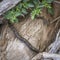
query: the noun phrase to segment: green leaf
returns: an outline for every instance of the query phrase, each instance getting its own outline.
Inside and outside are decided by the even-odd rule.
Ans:
[[[25,14],[29,13],[27,12],[26,9],[22,9],[22,13]]]
[[[30,4],[29,2],[28,7],[34,7],[34,6],[31,2]]]
[[[35,16],[31,16],[31,19],[34,20]]]
[[[16,17],[14,21],[14,22],[18,23],[18,19]]]
[[[48,13],[51,13],[49,14],[54,15],[54,11],[53,8],[49,8],[51,9],[48,9]]]
[[[41,4],[40,3],[39,8],[43,8],[44,6],[45,5]]]
[[[38,16],[40,12],[41,14],[41,10],[36,8],[36,9],[33,10],[31,14],[32,21],[34,19],[37,14]]]
[[[31,19],[33,20],[35,17],[36,11],[34,9],[31,13]]]
[[[51,3],[55,0],[45,0],[49,3]]]
[[[28,2],[30,0],[23,0],[23,2]]]
[[[19,12],[15,12],[15,16],[17,17],[21,15],[21,13]]]

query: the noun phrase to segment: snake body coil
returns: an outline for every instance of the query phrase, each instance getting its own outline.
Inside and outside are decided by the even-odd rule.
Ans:
[[[8,22],[9,26],[14,33],[16,38],[17,37],[20,41],[21,41],[27,45],[29,49],[37,53],[39,53],[39,50],[34,47],[24,38],[18,33],[16,29],[13,25],[13,24]]]

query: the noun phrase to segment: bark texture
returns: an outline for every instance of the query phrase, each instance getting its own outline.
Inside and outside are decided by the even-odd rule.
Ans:
[[[2,0],[4,1],[0,2],[0,15],[1,15],[15,6],[17,5],[15,4],[17,4],[22,0]]]

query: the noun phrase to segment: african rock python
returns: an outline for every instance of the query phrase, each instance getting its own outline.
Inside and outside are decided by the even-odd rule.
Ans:
[[[12,30],[14,32],[15,36],[16,37],[21,41],[25,43],[29,48],[31,50],[37,53],[40,51],[34,47],[24,38],[20,35],[19,34],[16,30],[14,26],[10,24],[6,24],[2,26],[2,29],[0,26],[1,31],[0,29],[1,34],[0,32],[1,36],[0,37],[1,37],[0,40],[0,60],[7,60],[6,56],[7,58],[6,54],[7,55],[6,47],[7,49],[8,43],[6,36],[7,29],[8,25],[9,25],[9,26]]]

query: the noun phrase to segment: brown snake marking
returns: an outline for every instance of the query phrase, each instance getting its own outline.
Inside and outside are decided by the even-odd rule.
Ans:
[[[18,33],[16,29],[13,25],[13,24],[8,22],[8,25],[14,33],[15,37],[17,37],[19,40],[27,45],[29,49],[37,53],[39,53],[39,50],[34,47],[24,38]]]
[[[8,24],[8,25],[14,33],[15,37],[17,37],[19,40],[27,45],[29,49],[37,53],[39,53],[39,50],[34,47],[24,38],[18,33],[16,29],[13,25],[13,24],[6,20],[7,21],[6,24]],[[45,25],[46,21],[48,24],[50,23],[45,20],[47,19],[45,19],[42,17],[38,18],[41,19],[45,21],[44,23]]]
[[[13,32],[16,38],[17,37],[21,42],[27,44],[25,45],[29,47],[28,48],[36,53],[39,53],[39,50],[34,47],[24,38],[18,33],[16,29],[11,22],[10,24],[9,21],[5,20],[5,21],[2,20],[4,19],[0,20],[0,30],[1,28],[0,33],[1,34],[0,37],[1,35],[2,39],[0,39],[0,60],[4,60],[5,59],[6,60],[7,60],[5,56],[6,56],[5,53],[6,55],[6,50],[8,41],[6,40],[5,40],[4,36],[5,38],[5,34],[3,34],[5,30],[6,26],[4,25],[8,25],[9,29],[10,27]],[[3,32],[2,30],[3,27]],[[2,23],[2,21],[3,21],[3,22]],[[3,59],[3,58],[4,58],[4,59]]]
[[[17,37],[19,40],[27,45],[29,49],[37,53],[41,52],[38,50],[40,49],[37,49],[31,45],[28,41],[19,34],[16,29],[13,25],[12,23],[11,23],[7,20],[5,20],[6,24],[8,24],[8,25],[14,33],[15,37]],[[39,18],[46,21],[47,20],[42,17]],[[45,22],[44,21],[44,23],[45,23]]]

